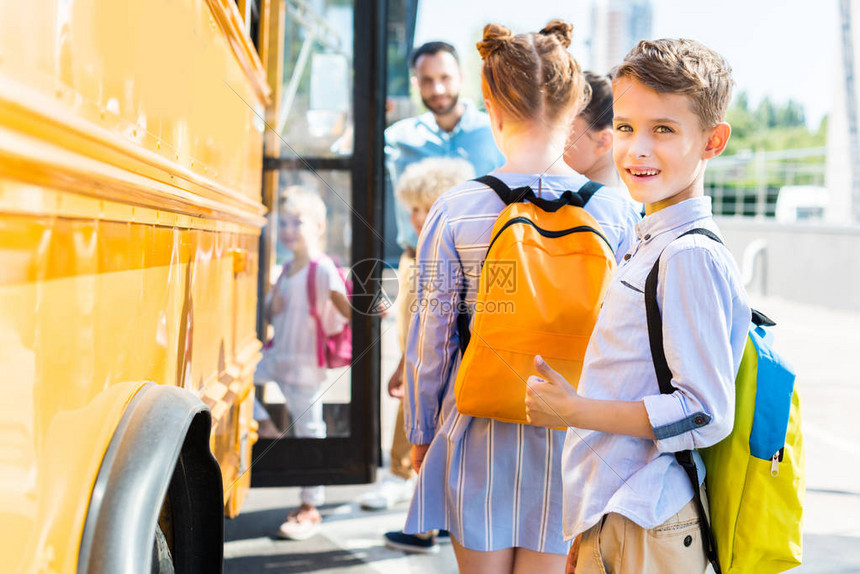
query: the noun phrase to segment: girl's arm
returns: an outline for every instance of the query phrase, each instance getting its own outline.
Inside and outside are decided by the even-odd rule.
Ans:
[[[343,278],[332,260],[327,257],[324,257],[319,260],[317,271],[317,296],[320,301],[328,294],[329,299],[339,314],[348,320],[351,320],[352,308],[349,299],[346,293],[346,289]]]
[[[337,291],[330,291],[330,298],[337,311],[347,319],[351,319],[352,308],[348,298],[344,293]]]
[[[267,322],[271,323],[273,317],[279,313],[283,312],[286,306],[284,298],[278,291],[278,287],[282,278],[286,272],[288,264],[284,264],[278,278],[274,284],[270,286],[265,298],[263,312]]]
[[[724,247],[706,238],[694,238],[693,245],[686,247],[682,244],[667,248],[661,264],[657,294],[663,320],[664,347],[675,390],[672,394],[657,394],[644,397],[644,403],[657,438],[655,445],[660,452],[673,452],[711,446],[726,437],[733,429],[735,409],[735,378],[748,332],[750,316],[738,275],[729,270],[730,256]]]
[[[407,439],[414,445],[428,445],[434,437],[439,413],[456,355],[459,351],[455,322],[451,318],[456,311],[462,272],[453,236],[443,204],[437,202],[429,213],[420,237],[416,262],[418,281],[416,300],[412,308],[405,354],[404,414]]]

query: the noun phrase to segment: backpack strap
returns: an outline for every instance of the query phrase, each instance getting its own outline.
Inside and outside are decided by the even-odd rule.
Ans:
[[[751,315],[752,323],[757,326],[770,327],[776,326],[775,322],[763,313],[755,309],[751,309]]]
[[[473,180],[491,188],[498,196],[506,206],[528,199],[535,198],[533,191],[527,186],[520,187],[513,190],[499,178],[488,174]],[[457,312],[456,325],[458,334],[459,346],[461,353],[465,352],[471,337],[470,328],[470,316],[466,305],[467,289],[467,282],[464,274],[463,274],[459,300],[457,306]]]
[[[465,274],[463,274],[459,300],[457,306],[457,314],[456,323],[458,334],[459,347],[462,355],[464,354],[471,338],[470,325],[470,317],[466,303],[467,289],[467,283]]]
[[[307,291],[310,310],[310,314],[314,319],[317,329],[316,343],[317,361],[319,367],[324,367],[326,363],[325,354],[325,341],[326,337],[323,328],[322,321],[319,315],[316,304],[316,277],[318,266],[318,260],[314,259],[310,261],[308,268],[307,287]]]
[[[582,199],[582,207],[584,207],[595,193],[604,185],[590,180],[589,180],[576,192]]]
[[[520,202],[527,198],[529,195],[534,196],[534,194],[530,187],[526,186],[519,187],[513,190],[499,178],[491,175],[485,175],[474,180],[491,188],[506,205]]]
[[[571,205],[583,208],[597,190],[604,186],[603,185],[589,180],[576,192],[569,190],[564,191],[557,199],[549,199],[538,197],[530,186],[523,186],[512,189],[497,177],[490,175],[486,175],[474,180],[488,186],[496,193],[506,206],[527,200],[548,212],[554,212],[566,205]]]
[[[653,362],[661,394],[672,394],[676,389],[672,384],[672,373],[667,362],[663,345],[662,319],[657,298],[657,282],[661,252],[648,275],[645,284],[645,301],[649,340]],[[675,453],[675,458],[687,474],[693,489],[695,501],[700,518],[700,527],[706,556],[713,566],[715,574],[721,574],[714,536],[710,526],[700,493],[698,474],[692,451],[686,450]],[[702,235],[723,244],[719,237],[708,229],[694,228],[680,235],[677,239],[689,235]]]

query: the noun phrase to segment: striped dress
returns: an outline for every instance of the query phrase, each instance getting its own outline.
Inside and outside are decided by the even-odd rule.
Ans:
[[[564,554],[569,548],[562,535],[562,490],[561,455],[565,432],[460,415],[455,408],[454,385],[460,360],[456,327],[456,309],[462,277],[468,285],[467,303],[474,309],[481,267],[489,245],[492,227],[504,204],[490,188],[472,180],[450,190],[436,201],[426,220],[419,241],[416,269],[419,279],[417,304],[412,311],[406,355],[406,382],[405,423],[407,436],[412,444],[431,444],[422,466],[404,531],[417,534],[435,528],[445,528],[466,548],[485,552],[518,546],[540,552]],[[626,192],[603,187],[591,199],[585,209],[598,221],[619,259],[635,238],[634,226],[640,218]],[[557,198],[565,189],[579,189],[587,180],[582,176],[541,176],[529,174],[493,173],[512,188],[529,184],[545,198]]]

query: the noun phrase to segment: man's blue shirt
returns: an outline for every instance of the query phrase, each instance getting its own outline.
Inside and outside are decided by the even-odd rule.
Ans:
[[[504,163],[504,158],[495,145],[487,114],[477,110],[471,102],[463,100],[465,107],[464,115],[450,133],[439,127],[432,112],[401,120],[390,126],[385,132],[385,151],[387,175],[387,199],[395,202],[393,191],[399,178],[408,165],[430,157],[463,158],[473,165],[477,176],[482,176],[496,169]],[[417,246],[417,237],[410,223],[409,208],[396,201],[397,243],[403,248]]]

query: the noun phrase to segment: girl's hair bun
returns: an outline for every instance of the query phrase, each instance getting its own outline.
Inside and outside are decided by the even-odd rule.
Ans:
[[[501,25],[492,23],[485,26],[483,32],[483,40],[477,43],[477,47],[482,59],[485,59],[498,50],[504,47],[505,43],[515,38],[511,30]]]
[[[570,46],[574,25],[559,19],[554,19],[547,24],[540,32],[541,35],[554,36],[558,39],[559,43],[566,48]],[[485,38],[486,36],[486,28],[485,30]]]

